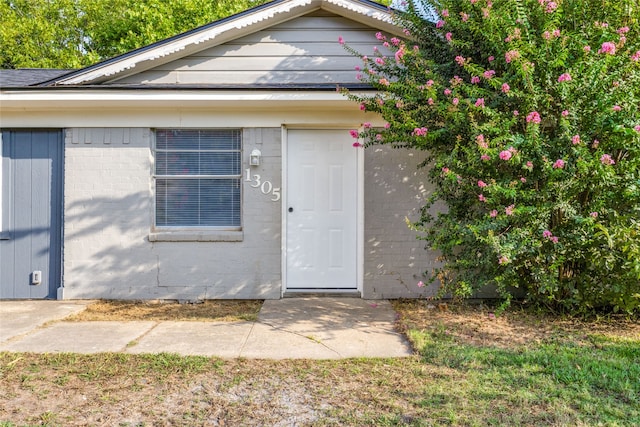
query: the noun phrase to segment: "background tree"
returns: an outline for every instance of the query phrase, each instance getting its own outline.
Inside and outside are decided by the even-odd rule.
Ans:
[[[109,58],[180,33],[266,2],[266,0],[0,0],[0,68],[76,68],[89,65],[101,60]]]
[[[407,13],[398,13],[398,22],[406,28],[407,40],[376,35],[382,45],[374,53],[366,52],[360,72],[363,80],[379,90],[378,95],[348,95],[368,111],[378,112],[389,122],[384,129],[366,128],[354,134],[357,146],[383,143],[424,150],[428,173],[437,190],[425,204],[421,218],[414,226],[431,247],[442,253],[443,267],[426,273],[434,280],[440,279],[441,293],[469,297],[477,289],[492,285],[509,302],[512,286],[523,290],[529,299],[550,306],[582,311],[603,308],[632,312],[640,308],[640,63],[639,2],[635,0],[436,0],[408,4]],[[430,209],[438,199],[447,203],[448,211],[436,213]],[[435,10],[434,21],[423,18]]]

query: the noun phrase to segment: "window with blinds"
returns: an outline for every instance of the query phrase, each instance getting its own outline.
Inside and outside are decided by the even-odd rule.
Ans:
[[[157,227],[206,227],[226,229],[241,229],[241,133],[240,129],[170,130],[161,130],[155,131],[155,221]]]

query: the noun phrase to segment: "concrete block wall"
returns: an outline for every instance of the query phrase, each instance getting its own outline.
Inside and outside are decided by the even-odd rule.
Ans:
[[[439,265],[437,261],[437,253],[425,249],[425,242],[416,238],[417,234],[408,227],[406,220],[415,221],[420,217],[420,208],[433,190],[426,176],[426,170],[418,170],[418,166],[424,159],[424,153],[402,149],[394,149],[387,146],[376,146],[365,150],[365,195],[364,288],[363,296],[370,299],[387,298],[409,298],[433,296],[437,290],[437,284],[420,288],[416,285],[420,281],[427,281],[424,273]]]
[[[152,130],[147,128],[74,128],[66,130],[65,145],[65,201],[63,297],[67,299],[80,298],[149,299],[280,298],[281,289],[281,206],[272,194],[263,194],[260,188],[253,188],[243,175],[242,184],[243,231],[233,233],[157,233],[153,229]],[[243,170],[250,168],[252,174],[260,174],[262,181],[270,181],[273,187],[281,187],[281,128],[262,128],[243,130]],[[254,147],[262,151],[262,163],[257,167],[248,167],[249,154]]]

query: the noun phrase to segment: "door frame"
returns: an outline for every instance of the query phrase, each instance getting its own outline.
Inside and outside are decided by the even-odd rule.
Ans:
[[[288,164],[289,160],[288,151],[289,140],[288,135],[288,130],[307,130],[311,131],[334,130],[344,130],[346,138],[344,143],[348,143],[349,129],[359,129],[362,125],[356,124],[335,123],[337,124],[310,124],[282,125],[282,144],[281,149],[282,169],[281,230],[281,268],[282,286],[281,297],[286,293],[292,294],[296,293],[303,294],[307,293],[350,294],[355,290],[325,289],[287,289],[287,246],[288,190],[287,186],[288,178]],[[356,189],[357,193],[356,214],[356,290],[362,298],[363,292],[364,270],[364,149],[354,147],[353,150],[358,150],[356,159],[357,165],[357,184]]]

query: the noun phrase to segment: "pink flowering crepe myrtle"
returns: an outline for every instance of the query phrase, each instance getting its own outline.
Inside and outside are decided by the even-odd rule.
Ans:
[[[526,122],[529,123],[533,123],[537,124],[541,123],[541,118],[540,114],[536,111],[532,111],[534,112],[530,112],[526,117]]]
[[[604,42],[601,46],[601,47],[598,51],[599,54],[604,54],[615,55],[616,51],[616,44],[612,42]]]
[[[564,82],[571,81],[572,79],[571,75],[568,73],[562,73],[558,78],[558,82]]]

